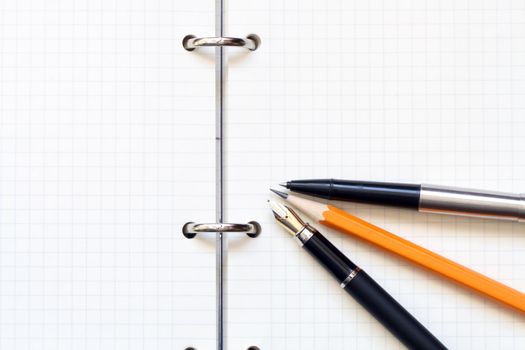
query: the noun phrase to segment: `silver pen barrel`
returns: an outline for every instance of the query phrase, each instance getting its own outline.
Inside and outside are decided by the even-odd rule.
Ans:
[[[525,221],[525,195],[500,192],[496,192],[431,185],[421,185],[419,205],[419,211],[425,212],[449,214],[516,221]]]

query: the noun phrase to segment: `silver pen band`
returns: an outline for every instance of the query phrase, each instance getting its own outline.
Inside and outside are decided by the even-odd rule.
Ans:
[[[357,266],[355,269],[351,271],[349,275],[341,282],[340,287],[344,289],[348,284],[348,283],[356,277],[360,270],[359,266],[358,268]]]
[[[316,233],[318,232],[317,230],[308,224],[307,224],[303,226],[302,230],[298,232],[295,236],[296,239],[298,243],[301,247]]]
[[[420,199],[419,204],[419,211],[426,212],[450,214],[517,221],[525,221],[525,195],[497,192],[440,186],[430,185],[421,185]]]

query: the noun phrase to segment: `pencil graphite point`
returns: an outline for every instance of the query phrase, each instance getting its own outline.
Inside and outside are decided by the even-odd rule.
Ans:
[[[285,192],[280,191],[270,188],[270,192],[271,191],[279,196],[284,199],[286,199],[288,196],[289,195]]]

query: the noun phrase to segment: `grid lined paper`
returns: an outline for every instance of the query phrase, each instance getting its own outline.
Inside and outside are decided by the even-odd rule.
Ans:
[[[437,184],[525,193],[525,4],[521,1],[381,1],[351,2],[339,0],[317,1],[228,1],[226,34],[233,35],[256,33],[262,38],[262,46],[255,52],[228,51],[226,157],[226,213],[229,221],[260,220],[264,232],[255,240],[230,241],[228,271],[228,326],[229,342],[231,349],[257,345],[264,349],[402,349],[402,345],[358,305],[275,223],[266,202],[270,196],[268,188],[286,180],[308,178],[336,178]],[[525,343],[525,316],[365,243],[320,226],[329,239],[373,277],[451,349],[522,349]],[[525,292],[525,226],[513,223],[425,214],[397,209],[342,203],[336,203],[353,214]]]
[[[186,221],[213,222],[215,201],[214,174],[214,54],[192,55],[182,48],[181,41],[186,34],[206,35],[214,30],[214,1],[175,2],[166,0],[44,1],[13,0],[0,2],[0,349],[182,349],[190,345],[200,349],[213,349],[215,342],[215,264],[213,239],[186,240],[179,231]]]

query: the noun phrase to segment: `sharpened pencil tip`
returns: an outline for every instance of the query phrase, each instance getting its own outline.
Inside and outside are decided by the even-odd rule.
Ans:
[[[288,196],[288,194],[284,192],[280,191],[270,188],[270,192],[271,191],[282,198],[286,199]]]
[[[289,187],[287,186],[287,182],[282,182],[284,183],[280,183],[279,186],[281,186],[285,188]]]

